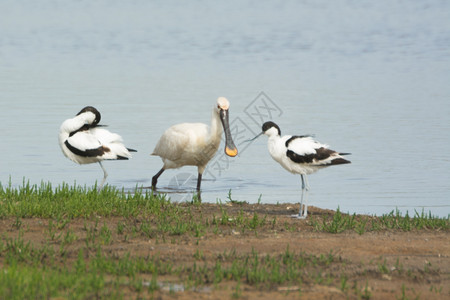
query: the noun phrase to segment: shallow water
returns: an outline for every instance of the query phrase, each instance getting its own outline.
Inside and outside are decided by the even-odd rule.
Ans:
[[[127,146],[139,150],[130,161],[105,162],[109,175],[106,183],[131,190],[138,186],[150,186],[152,176],[162,167],[161,159],[149,155],[163,131],[172,124],[183,122],[209,122],[212,108],[218,96],[226,96],[231,102],[230,115],[235,141],[241,153],[235,159],[223,156],[223,144],[204,176],[202,197],[204,201],[226,201],[230,190],[232,199],[266,203],[298,202],[300,197],[300,176],[287,173],[268,154],[265,135],[250,144],[243,141],[259,133],[262,122],[270,119],[280,125],[283,134],[314,134],[317,139],[338,151],[350,152],[352,164],[327,168],[309,176],[309,204],[320,207],[360,213],[378,214],[387,213],[398,207],[403,212],[426,211],[441,216],[449,216],[450,174],[449,132],[450,122],[450,26],[448,1],[422,1],[418,3],[382,1],[286,1],[279,3],[270,1],[213,3],[193,2],[182,7],[175,2],[117,1],[38,2],[30,1],[1,1],[0,6],[0,119],[2,123],[1,140],[0,183],[20,185],[25,178],[31,182],[50,181],[55,185],[65,182],[90,185],[103,177],[99,165],[78,166],[63,156],[56,141],[60,124],[87,105],[94,105],[102,114],[102,123],[123,137]],[[196,167],[167,171],[160,177],[159,186],[175,200],[185,200],[195,185]]]

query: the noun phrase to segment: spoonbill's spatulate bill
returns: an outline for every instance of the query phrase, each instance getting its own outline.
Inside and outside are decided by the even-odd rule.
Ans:
[[[351,163],[350,161],[343,158],[342,155],[347,155],[350,153],[342,153],[329,149],[329,145],[322,144],[316,141],[309,135],[293,136],[287,135],[282,137],[280,127],[273,122],[269,121],[264,123],[262,127],[262,132],[257,137],[263,134],[268,135],[268,150],[273,159],[279,163],[285,169],[294,174],[300,174],[302,182],[302,194],[299,214],[294,216],[298,218],[307,218],[307,201],[305,200],[304,210],[303,208],[304,192],[309,190],[309,186],[306,175],[313,173],[322,168],[334,165]]]
[[[104,160],[128,160],[131,156],[130,152],[136,152],[136,150],[125,148],[122,138],[118,134],[112,133],[105,129],[99,124],[101,117],[100,112],[95,108],[91,106],[87,106],[82,109],[74,118],[68,119],[63,122],[60,128],[59,135],[59,143],[64,155],[73,161],[79,164],[99,163],[104,173],[103,179],[99,187],[100,191],[108,175],[101,162]]]
[[[213,109],[210,126],[200,123],[183,123],[172,126],[165,131],[159,140],[152,154],[161,157],[163,162],[163,166],[159,172],[152,178],[152,188],[155,189],[159,176],[167,169],[178,168],[189,165],[198,167],[197,191],[200,197],[200,191],[202,175],[208,163],[217,151],[221,141],[222,127],[225,135],[225,151],[226,155],[233,157],[237,155],[238,151],[233,142],[229,126],[229,101],[223,97],[219,97],[216,104]]]

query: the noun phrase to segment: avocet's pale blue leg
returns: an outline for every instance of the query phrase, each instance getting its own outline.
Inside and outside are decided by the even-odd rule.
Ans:
[[[307,181],[306,176],[301,175],[302,183],[301,198],[299,212],[297,215],[293,215],[291,216],[300,219],[305,219],[307,216],[307,192],[309,188],[308,182]],[[304,203],[304,210],[303,207],[303,201]],[[306,185],[305,183],[306,181]]]
[[[305,183],[303,175],[301,173],[302,186],[302,190],[305,189]]]
[[[297,218],[300,219],[305,219],[307,216],[308,207],[307,198],[308,194],[308,190],[304,189],[302,189],[301,201],[300,206],[299,213]]]
[[[310,188],[309,185],[307,178],[307,176],[306,175],[302,175],[301,173],[302,183],[302,190],[305,189],[306,189],[308,192]]]
[[[98,191],[101,191],[108,175],[107,171],[106,171],[101,162],[99,162],[100,165],[104,173],[104,176],[102,181],[98,188]]]
[[[308,209],[308,205],[307,201],[308,195],[308,189],[309,189],[308,187],[305,191],[304,202],[304,207],[303,216],[302,214],[301,218],[304,219],[307,217]],[[303,194],[302,197],[303,199]]]

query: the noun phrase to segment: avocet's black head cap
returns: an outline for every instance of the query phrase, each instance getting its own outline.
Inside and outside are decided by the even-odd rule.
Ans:
[[[100,121],[101,119],[101,115],[99,111],[95,108],[91,106],[85,106],[77,115],[77,116],[83,113],[87,112],[91,112],[95,114],[95,118],[93,124],[93,125],[97,125]]]
[[[262,126],[262,131],[265,132],[271,128],[273,127],[277,129],[278,133],[278,135],[281,135],[281,131],[279,126],[273,122],[271,121],[267,121],[269,122],[265,122]]]

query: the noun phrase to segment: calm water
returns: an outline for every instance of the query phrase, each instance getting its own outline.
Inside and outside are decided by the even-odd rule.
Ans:
[[[99,165],[78,166],[63,156],[57,142],[58,129],[63,120],[73,116],[84,106],[93,105],[102,112],[102,124],[108,124],[110,130],[121,134],[128,146],[139,150],[130,161],[106,162],[105,166],[109,172],[108,184],[128,189],[150,185],[152,176],[162,167],[160,158],[149,156],[162,132],[172,124],[189,121],[209,122],[212,108],[218,96],[226,96],[231,102],[231,120],[240,155],[234,159],[223,157],[223,145],[217,157],[211,162],[202,185],[204,201],[226,201],[230,188],[233,199],[266,203],[299,202],[300,177],[288,173],[273,161],[267,150],[267,137],[262,137],[250,144],[242,142],[259,132],[263,121],[271,119],[280,125],[283,134],[314,134],[319,141],[330,144],[332,149],[351,153],[352,164],[328,168],[309,176],[309,203],[315,206],[352,212],[375,214],[388,213],[397,207],[404,212],[424,211],[446,217],[450,212],[450,84],[450,2],[446,1],[323,1],[264,1],[213,3],[200,1],[182,5],[173,1],[35,1],[4,1],[0,2],[0,96],[1,144],[0,183],[20,185],[24,177],[32,183],[51,182],[55,185],[65,182],[90,185],[103,177]],[[196,167],[165,171],[158,184],[176,200],[183,200],[195,183]]]

